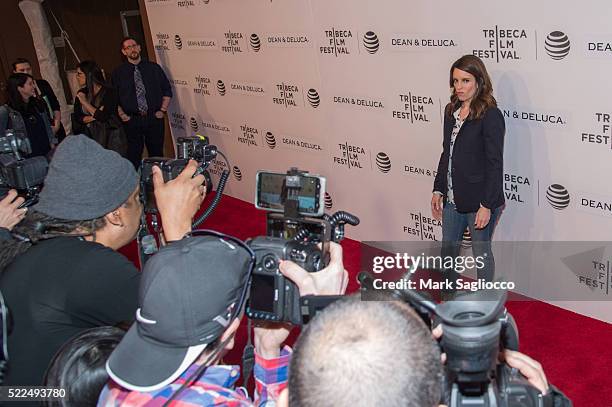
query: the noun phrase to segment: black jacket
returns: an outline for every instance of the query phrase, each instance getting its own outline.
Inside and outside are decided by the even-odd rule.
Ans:
[[[466,120],[463,124],[456,139],[453,151],[452,170],[454,199],[458,213],[477,212],[481,204],[488,209],[494,209],[504,204],[503,183],[503,149],[505,129],[505,123],[501,111],[495,107],[487,110],[481,119],[473,120]],[[445,115],[444,122],[443,147],[434,184],[434,191],[438,191],[447,196],[447,176],[450,148],[450,139],[455,120],[453,116],[449,117]]]

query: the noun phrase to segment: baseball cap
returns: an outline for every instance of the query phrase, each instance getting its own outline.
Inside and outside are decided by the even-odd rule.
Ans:
[[[253,252],[239,239],[211,231],[198,231],[197,236],[189,237],[165,246],[147,262],[143,271],[139,293],[139,307],[136,312],[136,320],[107,362],[106,369],[110,377],[121,386],[133,391],[147,392],[157,390],[175,381],[187,368],[193,364],[210,343],[219,338],[235,317],[239,315],[244,302],[255,259]]]

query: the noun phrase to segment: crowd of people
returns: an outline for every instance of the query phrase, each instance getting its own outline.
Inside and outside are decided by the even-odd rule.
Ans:
[[[71,134],[85,134],[106,148],[117,152],[128,159],[138,170],[145,145],[150,156],[163,156],[164,120],[172,95],[172,90],[167,76],[159,65],[141,58],[141,47],[135,39],[128,37],[121,42],[121,51],[126,61],[119,66],[108,77],[95,61],[87,60],[80,62],[76,69],[76,77],[79,89],[74,100],[74,112],[71,116]],[[7,80],[7,103],[0,107],[0,131],[9,129],[22,134],[30,141],[31,152],[28,156],[45,156],[50,158],[55,148],[67,135],[62,123],[61,108],[55,93],[47,81],[32,77],[32,64],[25,58],[18,58],[12,65],[13,72]]]
[[[149,406],[255,405],[302,406],[395,406],[436,407],[444,401],[444,358],[437,341],[444,333],[438,325],[432,332],[410,306],[388,297],[381,301],[361,301],[359,295],[346,295],[320,312],[305,326],[293,348],[286,343],[292,327],[286,324],[255,321],[254,333],[255,361],[255,393],[251,396],[239,383],[241,367],[225,364],[222,357],[234,347],[236,334],[243,316],[256,256],[244,241],[213,231],[192,231],[191,224],[207,193],[203,175],[194,176],[199,164],[192,160],[176,179],[165,182],[159,168],[153,168],[153,183],[165,244],[140,271],[117,250],[136,238],[142,215],[138,169],[145,144],[150,155],[162,155],[163,119],[172,95],[167,77],[159,65],[141,60],[139,43],[128,37],[121,45],[127,61],[113,72],[110,82],[94,61],[81,61],[76,72],[80,87],[72,119],[74,135],[64,136],[58,102],[46,81],[32,78],[30,63],[21,59],[14,64],[3,127],[24,131],[32,145],[32,155],[50,156],[48,173],[37,204],[27,210],[14,190],[0,201],[0,288],[10,313],[9,364],[4,374],[4,386],[56,386],[67,390],[64,399],[48,401],[48,405]],[[464,229],[468,221],[481,230],[493,225],[500,202],[496,189],[497,167],[489,169],[493,180],[475,206],[463,199],[461,184],[449,181],[463,170],[455,156],[452,120],[474,130],[471,138],[500,136],[503,145],[503,118],[500,126],[495,105],[470,104],[482,84],[470,58],[451,67],[451,85],[456,91],[447,110],[446,136],[432,203],[432,211],[446,220],[454,216]],[[324,269],[311,274],[291,261],[281,261],[279,271],[298,286],[300,295],[344,295],[349,277],[343,265],[342,246],[330,242],[330,261]],[[539,393],[553,397],[557,406],[571,405],[547,380],[541,365],[526,355],[504,349],[504,362],[521,372]],[[490,229],[483,238],[490,241]]]

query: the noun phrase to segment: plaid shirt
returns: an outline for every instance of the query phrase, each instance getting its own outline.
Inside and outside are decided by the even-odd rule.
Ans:
[[[254,372],[256,391],[255,403],[251,401],[243,388],[233,389],[240,375],[240,370],[239,366],[220,365],[210,366],[200,378],[191,386],[182,391],[178,398],[171,403],[172,407],[219,406],[241,407],[246,406],[265,406],[270,401],[273,406],[279,394],[287,386],[288,372],[288,367],[292,352],[291,348],[285,346],[279,358],[268,360],[262,358],[256,354]],[[200,365],[195,363],[171,384],[153,392],[138,392],[125,389],[113,381],[109,381],[100,394],[97,406],[130,407],[158,407],[163,405],[171,396]]]

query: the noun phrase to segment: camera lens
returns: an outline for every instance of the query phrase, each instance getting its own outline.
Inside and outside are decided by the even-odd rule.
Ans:
[[[270,271],[275,272],[278,267],[278,263],[274,255],[270,254],[263,256],[262,263],[263,267],[266,271]]]

